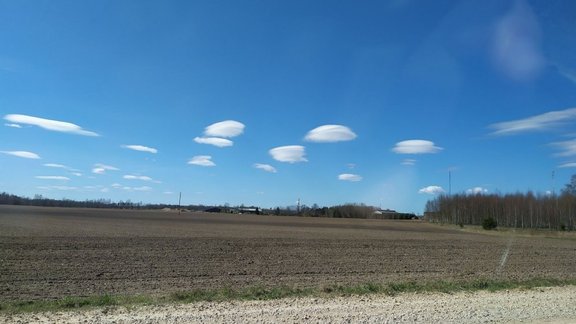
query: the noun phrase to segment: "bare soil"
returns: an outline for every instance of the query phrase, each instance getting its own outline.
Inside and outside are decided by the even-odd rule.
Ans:
[[[166,294],[177,291],[230,287],[269,286],[321,287],[326,285],[419,280],[518,279],[545,278],[576,279],[576,240],[521,236],[510,233],[499,235],[466,232],[456,228],[444,227],[419,221],[338,219],[240,215],[154,211],[47,208],[12,206],[0,206],[0,301],[62,298],[66,296],[85,296],[105,294]]]

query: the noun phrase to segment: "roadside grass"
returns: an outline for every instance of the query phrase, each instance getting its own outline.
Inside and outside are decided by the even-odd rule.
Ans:
[[[419,282],[415,281],[388,283],[365,283],[353,285],[331,285],[319,288],[296,288],[287,286],[273,287],[256,286],[239,289],[227,288],[211,290],[197,290],[177,292],[163,296],[141,295],[126,296],[114,295],[107,295],[84,297],[66,297],[56,300],[35,300],[0,303],[0,313],[12,313],[58,311],[108,307],[127,307],[147,305],[157,305],[177,303],[218,302],[241,300],[269,300],[286,298],[311,297],[329,298],[334,297],[377,294],[391,296],[406,293],[448,293],[484,291],[494,291],[517,289],[531,289],[545,287],[576,285],[576,279],[555,279],[537,278],[521,281],[479,279],[472,281],[447,281]]]

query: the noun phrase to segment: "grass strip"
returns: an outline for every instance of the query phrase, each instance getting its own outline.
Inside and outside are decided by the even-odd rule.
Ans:
[[[195,290],[183,292],[177,292],[164,296],[152,296],[142,295],[126,296],[106,295],[86,297],[67,297],[57,300],[35,300],[0,303],[0,312],[7,313],[61,311],[99,307],[158,305],[170,303],[220,302],[238,300],[268,300],[292,297],[330,297],[378,294],[392,296],[404,293],[443,293],[472,292],[481,290],[492,291],[515,289],[528,289],[559,286],[576,285],[576,279],[551,279],[537,278],[521,281],[479,279],[472,281],[445,281],[423,282],[412,281],[378,284],[380,283],[367,283],[352,285],[332,285],[319,288],[295,288],[286,286],[274,287],[268,287],[256,286],[239,289],[228,288],[209,290]]]

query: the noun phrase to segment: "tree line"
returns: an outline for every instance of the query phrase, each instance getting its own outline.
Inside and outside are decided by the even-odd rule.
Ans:
[[[141,202],[121,201],[115,202],[108,199],[101,199],[80,201],[67,199],[50,199],[37,194],[33,198],[23,197],[3,192],[0,195],[0,205],[19,205],[49,207],[103,208],[122,209],[162,209],[167,208],[174,209],[178,208],[191,211],[207,211],[223,213],[241,213],[247,210],[254,210],[257,214],[284,216],[320,217],[337,218],[387,219],[411,219],[416,217],[416,215],[407,213],[398,213],[390,210],[379,213],[377,208],[361,204],[346,204],[329,207],[320,207],[316,204],[309,206],[304,205],[299,208],[291,207],[264,209],[255,206],[247,207],[243,205],[235,207],[231,207],[228,203],[222,206],[193,205],[181,206],[170,204],[144,204]]]
[[[566,230],[576,230],[576,195],[564,191],[561,195],[538,195],[530,192],[510,194],[485,194],[467,195],[463,194],[443,195],[427,202],[426,207],[425,218],[432,222],[449,223],[463,225],[480,225],[487,219],[495,220],[497,226],[514,228],[535,229]]]

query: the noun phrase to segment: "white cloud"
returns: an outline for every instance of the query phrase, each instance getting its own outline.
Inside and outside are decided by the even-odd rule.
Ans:
[[[78,190],[78,188],[77,187],[65,186],[39,186],[38,189],[45,190],[58,190],[67,191]]]
[[[565,163],[561,165],[558,166],[558,168],[576,168],[576,162],[571,162],[569,163]]]
[[[560,74],[575,84],[576,84],[576,70],[568,68],[559,64],[553,64],[551,65],[555,66]]]
[[[497,65],[505,75],[515,80],[521,81],[530,80],[537,76],[543,69],[546,65],[546,60],[540,47],[541,32],[538,19],[529,5],[524,1],[516,1],[512,9],[500,20],[496,26],[494,37],[493,55]]]
[[[175,192],[168,191],[164,191],[163,194],[169,195],[173,195],[174,193]]]
[[[22,126],[18,124],[5,123],[4,125],[8,127],[15,128],[22,128]]]
[[[0,151],[0,153],[4,153],[5,154],[23,158],[32,159],[40,159],[40,156],[35,153],[26,151]]]
[[[110,186],[117,189],[119,188],[122,188],[123,186],[121,184],[115,183]]]
[[[70,178],[62,176],[37,176],[34,178],[45,180],[55,180],[66,181],[70,180]]]
[[[305,147],[297,145],[291,145],[289,146],[283,146],[274,148],[269,150],[269,154],[276,160],[282,162],[294,163],[299,162],[305,162],[308,160],[304,157],[305,155]]]
[[[354,140],[357,136],[351,129],[345,126],[339,125],[323,125],[312,130],[308,132],[304,139],[311,142],[325,142],[323,143],[332,142],[347,141]]]
[[[467,194],[472,195],[483,194],[488,192],[488,190],[484,188],[480,187],[476,187],[468,189],[466,191]]]
[[[71,172],[71,174],[75,176],[80,177],[82,176],[82,173],[78,172]]]
[[[147,176],[128,175],[127,175],[124,175],[123,178],[129,180],[136,180],[149,181],[153,181],[153,179]]]
[[[121,147],[133,150],[142,152],[146,152],[155,154],[158,152],[157,149],[145,146],[139,145],[124,145]]]
[[[215,137],[196,137],[194,140],[196,143],[213,145],[219,147],[226,147],[233,146],[233,141],[227,139]]]
[[[362,180],[363,179],[361,176],[354,174],[340,174],[338,177],[338,179],[344,181],[357,182]]]
[[[92,170],[93,173],[98,174],[105,174],[107,170],[108,171],[118,171],[119,169],[115,167],[97,163],[99,164],[95,164],[93,169]]]
[[[551,145],[557,147],[561,150],[561,152],[556,154],[558,156],[571,156],[576,155],[576,139],[572,140],[552,143]]]
[[[152,188],[148,186],[142,186],[140,187],[134,187],[133,190],[138,191],[152,191]]]
[[[435,195],[437,194],[441,194],[445,192],[443,188],[439,186],[430,186],[423,188],[418,191],[420,193]]]
[[[245,125],[237,121],[229,120],[215,123],[206,127],[204,134],[210,137],[222,137],[226,138],[235,137],[242,134],[244,131]]]
[[[413,159],[404,159],[401,164],[407,166],[413,166],[415,165],[417,160]]]
[[[266,164],[255,163],[254,166],[255,168],[263,170],[267,172],[273,173],[277,173],[277,170],[273,166]]]
[[[396,143],[396,146],[391,150],[394,152],[400,154],[430,154],[437,153],[443,149],[443,148],[435,146],[434,142],[426,140],[407,140]]]
[[[37,117],[30,116],[17,114],[9,114],[4,117],[4,119],[13,123],[22,124],[32,125],[40,127],[44,129],[54,131],[74,134],[88,136],[99,136],[97,133],[89,131],[83,129],[79,126],[72,123],[41,118]]]
[[[60,164],[50,163],[45,163],[47,164],[42,164],[47,167],[59,168],[68,169],[68,167]]]
[[[500,136],[517,134],[527,132],[538,131],[542,131],[556,128],[571,120],[576,120],[576,107],[558,111],[553,111],[523,119],[497,123],[490,125],[489,127],[495,130],[490,134]]]
[[[202,156],[195,156],[188,161],[188,164],[202,166],[208,167],[212,167],[216,165],[211,159],[213,158],[210,156],[204,155],[200,155]]]

